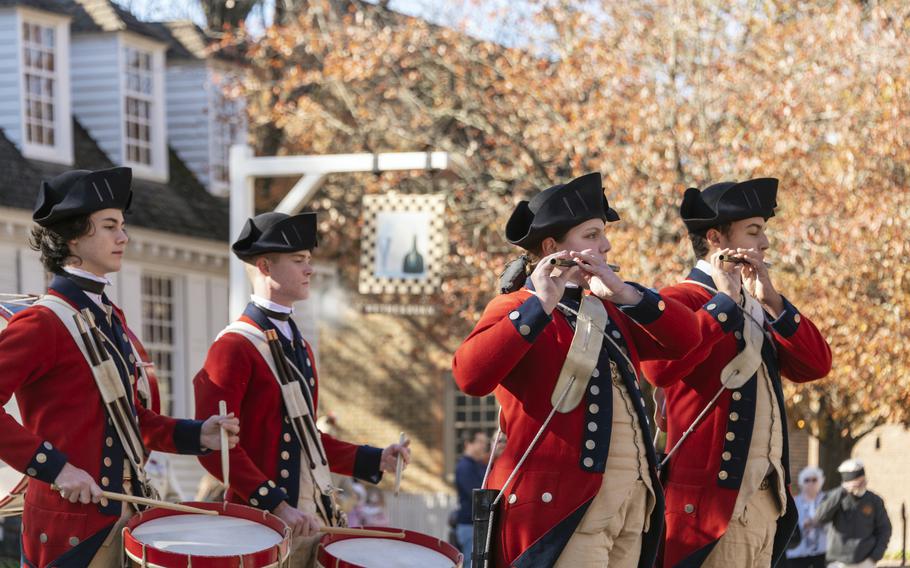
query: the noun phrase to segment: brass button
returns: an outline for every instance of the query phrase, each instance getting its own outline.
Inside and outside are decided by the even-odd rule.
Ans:
[[[729,415],[729,419],[734,422],[738,421],[739,420],[739,416],[737,412],[731,412]]]
[[[589,457],[583,459],[583,465],[588,468],[589,468],[593,467],[594,463],[593,459]]]
[[[587,426],[587,427],[590,432],[594,432],[598,430],[598,425],[594,422],[589,422]]]
[[[78,537],[73,536],[69,538],[69,544],[74,547],[78,545],[80,541]]]
[[[718,321],[722,323],[726,322],[728,318],[727,314],[722,312],[723,313],[718,314],[717,317]]]
[[[694,505],[690,503],[691,504],[686,504],[684,507],[684,511],[689,514],[693,513],[695,509]]]
[[[587,440],[585,443],[585,447],[590,450],[591,450],[595,449],[596,445],[595,441],[593,440]]]
[[[735,439],[735,434],[732,432],[727,432],[725,436],[728,441],[734,441]]]
[[[289,460],[290,457],[290,453],[287,451],[282,451],[281,454],[281,458],[284,460]]]
[[[598,369],[596,367],[592,372],[592,377],[595,378],[599,377],[600,375],[600,373]],[[596,387],[592,387],[592,392],[593,390]]]
[[[660,311],[664,311],[666,307],[665,301],[661,300],[658,303],[658,308]]]
[[[517,495],[513,493],[514,494],[510,494],[508,498],[508,503],[510,504],[514,504],[517,500]]]
[[[530,331],[531,331],[529,326],[525,324],[524,324],[519,327],[519,331],[521,335],[525,336],[529,335]]]
[[[544,503],[548,503],[552,501],[553,497],[551,493],[547,492],[546,492],[542,494],[541,499]]]
[[[44,448],[48,450],[52,450],[53,448],[52,444],[49,442],[45,441],[43,444]]]
[[[707,305],[707,310],[713,310],[717,307],[715,303],[712,303]]]
[[[600,388],[596,385],[592,385],[590,388],[590,393],[595,396],[599,394],[600,390]],[[595,368],[595,377],[599,375],[599,374]]]
[[[739,331],[735,331],[734,334],[735,338],[738,340],[742,339],[742,333]]]
[[[272,488],[277,488],[277,486],[274,481],[270,480],[266,483]]]
[[[515,311],[510,312],[509,317],[512,321],[517,320],[520,316],[520,314],[517,310]]]
[[[289,433],[285,433],[283,437],[283,438],[285,442],[290,442],[291,440],[291,436]]]
[[[614,330],[610,333],[612,334],[614,338],[619,339],[621,338],[621,334],[618,330]]]
[[[801,319],[801,315],[797,314],[793,317],[794,322],[796,323],[800,323]]]
[[[110,457],[105,457],[103,461],[104,465],[107,467],[111,467],[112,465],[112,461]]]
[[[111,437],[107,437],[105,440],[105,444],[109,447],[113,447],[113,438]]]
[[[260,487],[259,491],[257,492],[262,496],[267,496],[269,492],[268,488],[266,487]]]
[[[734,400],[738,401],[742,399],[742,395],[740,392],[736,391],[737,392],[733,392],[732,395],[733,400]]]
[[[101,480],[101,484],[106,487],[107,486],[108,486],[110,482],[108,477],[102,477]]]
[[[282,469],[280,472],[280,476],[285,479],[289,478],[289,471],[285,469]]]
[[[39,536],[39,539],[41,543],[46,543],[48,540],[48,538],[46,534],[45,533],[41,533]]]
[[[258,500],[255,498],[251,498],[250,500],[250,504],[254,506],[258,506]]]
[[[315,380],[314,378],[310,378],[309,380],[310,386],[315,386]]]
[[[726,451],[722,453],[722,458],[724,461],[728,461],[733,458],[731,452],[727,451]]]
[[[728,477],[728,473],[725,471],[721,470],[718,474],[719,479],[722,480],[726,480]]]
[[[47,459],[47,455],[43,453],[39,453],[35,456],[35,460],[40,464],[46,463]]]
[[[35,477],[37,474],[37,470],[34,468],[29,468],[25,471],[28,476]]]
[[[589,405],[589,412],[593,414],[595,414],[599,412],[599,406],[596,404],[593,404],[593,403]]]

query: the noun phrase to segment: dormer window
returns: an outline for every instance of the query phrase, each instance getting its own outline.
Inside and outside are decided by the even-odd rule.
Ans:
[[[131,47],[125,47],[126,70],[125,95],[125,113],[126,129],[125,136],[126,162],[151,166],[153,162],[152,153],[152,135],[154,95],[154,85],[153,56],[151,52]]]
[[[25,88],[25,130],[27,143],[53,147],[55,143],[55,109],[54,93],[57,83],[55,61],[55,52],[56,36],[54,27],[45,26],[25,21],[23,25],[23,69]]]
[[[30,158],[72,165],[72,148],[69,92],[68,45],[69,37],[67,20],[57,16],[29,10],[21,10],[19,22],[20,37],[21,89],[21,139],[23,155]]]

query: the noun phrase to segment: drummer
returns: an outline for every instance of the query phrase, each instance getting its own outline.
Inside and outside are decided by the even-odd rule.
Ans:
[[[23,513],[22,566],[114,566],[120,553],[119,536],[130,509],[119,501],[102,499],[102,490],[119,493],[144,491],[136,480],[145,477],[125,461],[124,443],[110,422],[92,371],[76,340],[60,317],[43,300],[13,317],[0,339],[0,459],[30,477]],[[119,271],[128,240],[123,219],[132,197],[130,168],[115,168],[101,171],[76,170],[67,172],[41,184],[33,219],[39,225],[32,230],[31,246],[40,253],[44,268],[54,275],[49,287],[49,296],[64,300],[58,305],[90,310],[107,342],[107,349],[113,359],[148,450],[194,454],[218,447],[222,425],[231,432],[231,444],[236,444],[239,425],[236,418],[213,416],[204,421],[178,420],[159,415],[144,407],[136,394],[138,370],[123,312],[111,303],[104,291],[109,282],[105,275]],[[14,394],[18,400],[22,426],[1,408]]]
[[[312,565],[318,531],[321,525],[338,523],[327,511],[321,494],[332,488],[317,488],[310,471],[322,466],[311,462],[294,434],[282,396],[282,390],[268,363],[247,336],[232,331],[238,326],[250,326],[255,335],[273,329],[279,336],[285,356],[298,373],[296,381],[303,391],[311,418],[315,420],[318,403],[318,379],[311,348],[301,335],[292,317],[294,304],[309,297],[313,249],[317,246],[316,213],[303,213],[292,216],[274,212],[260,215],[248,220],[232,251],[243,261],[253,289],[251,299],[239,320],[227,328],[210,348],[203,368],[194,380],[197,417],[217,409],[220,400],[226,401],[228,410],[238,415],[244,432],[239,445],[230,454],[228,500],[270,511],[285,521],[299,539],[292,558],[292,566]],[[410,461],[409,441],[382,449],[340,441],[322,432],[320,438],[331,472],[378,483],[384,471],[394,471],[399,455],[405,465]],[[211,475],[223,480],[219,453],[199,458]]]
[[[642,286],[621,280],[605,259],[612,246],[605,234],[606,223],[620,220],[605,198],[600,173],[592,173],[550,188],[517,205],[506,227],[506,239],[539,260],[525,283],[524,257],[520,258],[515,280],[501,283],[504,293],[490,302],[475,328],[456,352],[453,364],[455,380],[464,392],[477,397],[494,393],[502,409],[501,423],[509,441],[501,457],[494,464],[486,487],[501,491],[491,565],[573,568],[652,566],[662,529],[663,499],[656,473],[656,460],[639,383],[640,360],[681,357],[695,347],[700,339],[691,310]],[[572,261],[572,266],[560,267],[552,261]]]

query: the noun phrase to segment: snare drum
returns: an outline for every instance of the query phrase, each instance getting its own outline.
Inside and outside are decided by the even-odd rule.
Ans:
[[[24,504],[24,496],[28,481],[27,477],[0,460],[0,518],[20,515]],[[0,302],[0,334],[5,329],[10,319],[18,312],[30,306],[37,298],[33,296],[22,296],[0,295],[4,301]],[[4,407],[4,411],[13,417],[17,422],[22,423],[15,397],[12,397]]]
[[[219,511],[219,516],[192,514],[156,508],[137,514],[127,524],[123,532],[123,546],[130,566],[171,568],[192,566],[198,568],[261,568],[281,565],[288,560],[290,549],[290,531],[279,518],[259,509],[233,504],[192,502],[186,504],[199,508]]]
[[[364,537],[345,535],[326,535],[321,539],[317,555],[317,568],[458,568],[462,566],[463,556],[457,549],[448,543],[418,532],[394,529],[395,532],[405,532],[405,538]],[[363,527],[372,530],[391,530],[383,527]]]

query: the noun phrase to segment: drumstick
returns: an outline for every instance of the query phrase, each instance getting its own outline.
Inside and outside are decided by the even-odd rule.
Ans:
[[[401,448],[399,448],[399,453],[397,457],[396,464],[396,474],[394,488],[394,494],[396,498],[399,494],[402,472],[403,460],[401,452]],[[400,433],[399,444],[400,446],[404,444],[406,439],[404,431]]]
[[[228,434],[223,424],[221,425],[220,432],[221,466],[222,468],[224,491],[224,501],[228,500],[229,480],[229,457]],[[223,416],[227,415],[226,401],[220,399],[219,404],[219,414]]]
[[[366,537],[383,537],[401,539],[406,537],[405,531],[391,532],[376,530],[339,527],[320,527],[320,532],[327,534],[348,535]]]
[[[199,508],[152,499],[141,497],[106,491],[102,491],[102,496],[107,499],[143,505],[182,512],[207,515],[219,515],[218,511]]]

